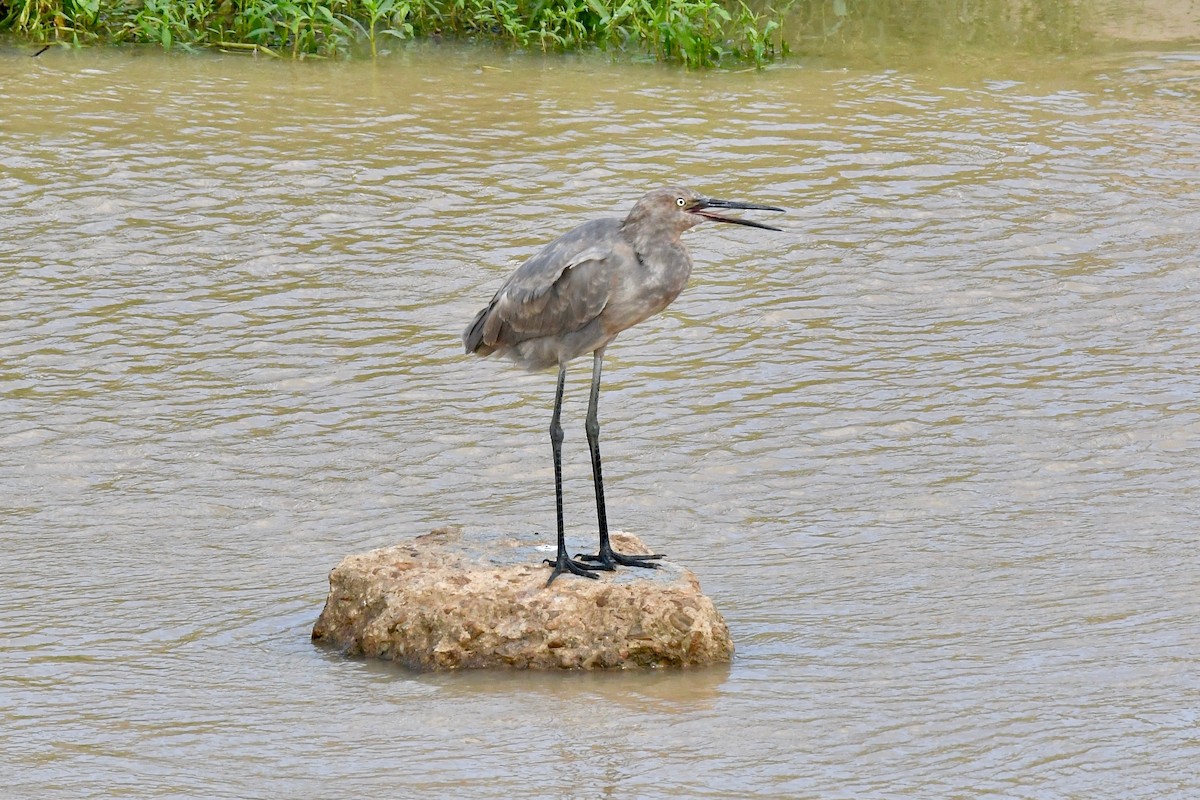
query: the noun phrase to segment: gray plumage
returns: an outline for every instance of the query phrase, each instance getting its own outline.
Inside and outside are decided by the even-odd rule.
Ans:
[[[606,218],[586,222],[552,242],[516,269],[463,332],[466,353],[504,355],[529,370],[559,368],[558,392],[551,425],[558,503],[559,550],[549,582],[565,571],[595,578],[594,569],[613,569],[618,564],[653,567],[652,556],[628,556],[611,551],[606,523],[598,442],[597,400],[603,351],[620,332],[664,310],[686,286],[693,264],[680,239],[682,233],[707,219],[773,230],[771,226],[719,214],[715,209],[784,210],[773,206],[710,199],[682,187],[665,187],[646,194],[624,219]],[[566,366],[572,358],[593,353],[593,377],[587,424],[597,499],[601,546],[598,556],[579,556],[587,565],[567,558],[563,541],[561,490],[561,428],[558,424]]]

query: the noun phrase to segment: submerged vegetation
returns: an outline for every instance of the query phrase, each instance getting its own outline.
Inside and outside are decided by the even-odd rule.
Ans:
[[[561,51],[593,48],[650,53],[658,59],[695,67],[738,61],[762,65],[796,50],[807,52],[892,41],[911,47],[927,44],[1025,46],[1054,50],[1072,49],[1081,42],[1081,0],[0,0],[0,31],[9,30],[36,41],[78,44],[93,42],[154,43],[166,49],[218,48],[292,58],[342,56],[360,52],[376,56],[387,43],[416,38],[445,37],[486,39],[522,47]]]

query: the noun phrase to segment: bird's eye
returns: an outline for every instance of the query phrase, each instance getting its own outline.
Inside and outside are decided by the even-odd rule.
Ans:
[[[677,206],[681,207],[681,208],[685,206],[686,200],[682,197],[678,197],[676,201]]]

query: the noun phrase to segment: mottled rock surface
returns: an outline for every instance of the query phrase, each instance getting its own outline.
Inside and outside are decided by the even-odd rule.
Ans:
[[[730,660],[734,649],[728,628],[692,572],[666,560],[658,570],[622,568],[593,580],[565,574],[546,587],[550,569],[541,560],[554,554],[553,537],[530,537],[526,540],[485,533],[464,534],[459,528],[443,528],[401,544],[347,557],[331,572],[329,598],[312,632],[313,640],[341,648],[347,654],[389,659],[420,670],[502,667],[538,669],[578,668],[582,669],[701,665]],[[613,532],[614,548],[629,553],[650,553],[636,536]]]

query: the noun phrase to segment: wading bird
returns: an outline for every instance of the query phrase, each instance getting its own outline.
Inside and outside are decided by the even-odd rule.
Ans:
[[[693,264],[680,239],[683,232],[707,220],[779,231],[771,226],[719,213],[721,209],[785,211],[775,206],[708,198],[684,188],[669,187],[653,190],[640,199],[624,219],[606,218],[589,221],[556,239],[517,268],[463,332],[465,351],[483,356],[499,353],[531,371],[558,368],[557,390],[550,426],[557,508],[557,553],[547,585],[565,571],[588,578],[598,577],[594,570],[613,570],[618,565],[654,568],[661,555],[626,555],[612,550],[607,524],[599,446],[598,399],[604,349],[624,330],[664,310],[686,286]],[[599,549],[597,555],[568,556],[564,538],[560,415],[568,361],[589,352],[593,355],[592,381],[585,427],[591,457],[599,527]]]

